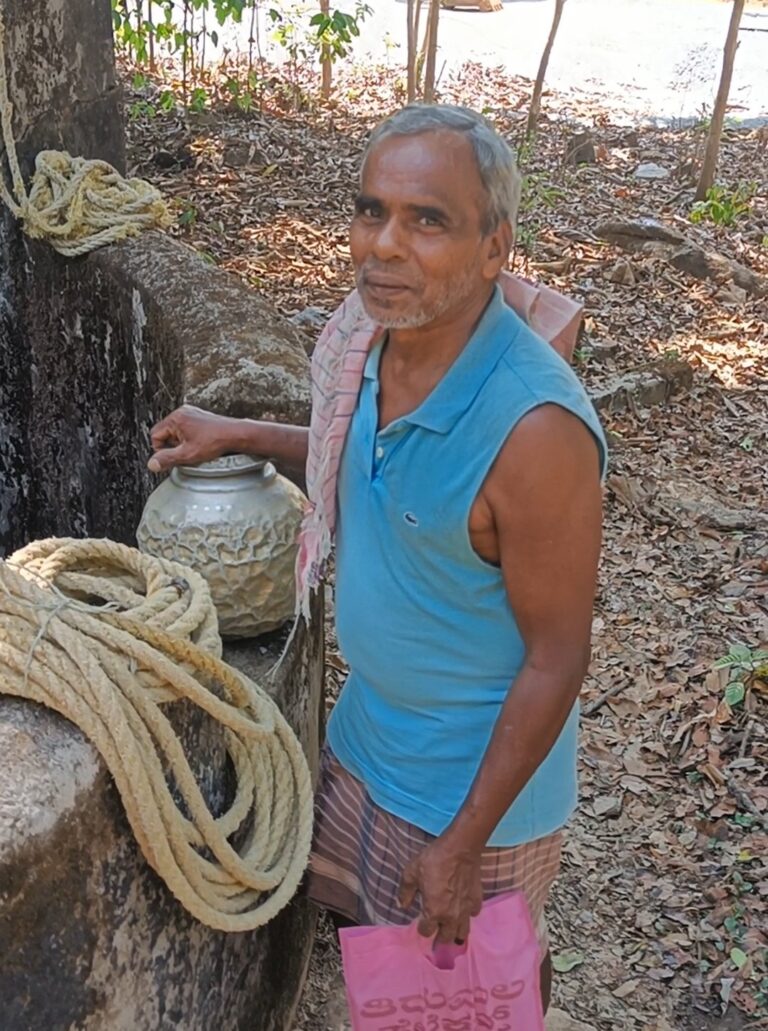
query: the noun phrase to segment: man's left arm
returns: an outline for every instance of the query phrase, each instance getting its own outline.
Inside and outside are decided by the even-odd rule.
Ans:
[[[601,538],[600,462],[595,438],[581,420],[557,405],[542,405],[523,419],[507,440],[481,492],[493,516],[506,590],[526,649],[524,665],[511,687],[471,790],[451,825],[405,869],[400,898],[406,908],[419,891],[422,909],[421,933],[444,941],[463,940],[468,934],[470,916],[478,914],[482,901],[480,858],[493,830],[550,751],[578,696],[589,662],[592,613]]]

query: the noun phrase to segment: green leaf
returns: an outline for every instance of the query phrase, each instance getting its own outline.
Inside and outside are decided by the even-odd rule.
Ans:
[[[566,973],[583,964],[585,960],[584,954],[579,949],[567,949],[562,952],[552,956],[552,962],[553,968],[560,973]]]
[[[749,663],[752,659],[752,653],[748,646],[742,645],[732,645],[728,654],[717,661],[714,665],[715,669],[725,668],[739,664]]]
[[[725,691],[725,701],[732,708],[739,704],[743,701],[745,694],[745,685],[740,681],[732,681],[727,687]]]
[[[190,206],[179,216],[178,221],[180,225],[190,225],[196,220],[197,214],[196,207]]]
[[[740,969],[747,963],[748,957],[746,953],[741,949],[737,947],[733,947],[730,952],[730,958],[732,963],[739,969]]]

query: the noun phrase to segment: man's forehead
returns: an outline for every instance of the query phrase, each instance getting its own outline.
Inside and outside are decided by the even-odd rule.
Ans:
[[[371,166],[380,164],[395,165],[401,162],[419,162],[429,163],[437,159],[442,159],[442,164],[458,162],[475,165],[474,153],[470,142],[465,134],[452,129],[438,129],[410,134],[393,134],[375,142],[368,152],[365,161],[364,172]]]
[[[379,190],[403,187],[452,203],[462,197],[469,201],[482,185],[471,144],[464,135],[455,131],[442,129],[411,135],[393,135],[376,142],[368,153],[362,171],[362,188],[365,193],[373,187]]]

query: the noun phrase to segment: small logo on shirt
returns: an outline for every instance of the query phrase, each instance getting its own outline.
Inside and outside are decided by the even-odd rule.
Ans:
[[[405,522],[410,525],[415,527],[419,527],[419,521],[416,515],[410,511],[406,511],[403,516]]]

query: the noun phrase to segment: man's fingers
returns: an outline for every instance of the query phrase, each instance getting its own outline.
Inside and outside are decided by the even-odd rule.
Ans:
[[[401,908],[408,910],[414,902],[418,886],[418,880],[412,867],[409,864],[405,869],[402,875],[399,893],[399,899]]]
[[[158,449],[166,446],[169,444],[178,444],[180,440],[178,429],[172,417],[168,417],[155,425],[150,432],[150,438],[153,448]]]
[[[437,933],[436,942],[442,944],[453,944],[459,936],[459,924],[454,920],[443,922],[437,926]]]
[[[419,922],[417,930],[420,935],[427,938],[430,938],[434,937],[438,930],[438,922],[432,918],[422,916]]]
[[[470,926],[470,921],[469,917],[465,917],[458,922],[455,940],[457,944],[463,944],[469,936]]]
[[[174,448],[162,448],[155,453],[150,459],[148,463],[148,468],[154,473],[160,473],[168,471],[175,466],[189,461],[189,457],[188,452],[184,445],[180,445]]]

